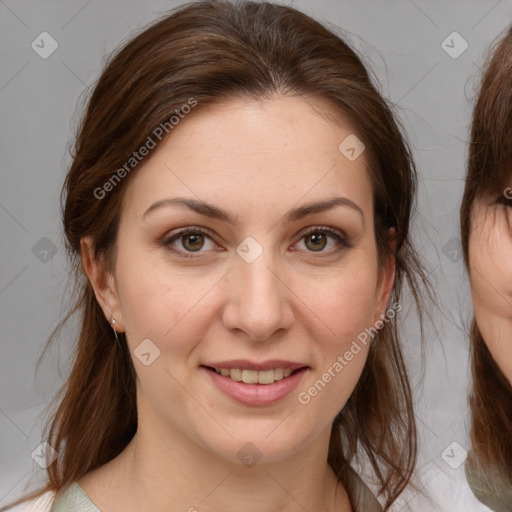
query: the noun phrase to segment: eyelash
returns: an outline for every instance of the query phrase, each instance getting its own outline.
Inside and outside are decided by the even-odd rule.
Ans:
[[[181,257],[190,258],[195,258],[200,257],[200,252],[196,253],[199,255],[192,255],[193,253],[175,249],[171,245],[173,242],[186,235],[199,233],[207,236],[211,239],[212,237],[209,231],[202,228],[196,227],[192,228],[188,227],[171,233],[162,242],[165,247],[170,251],[177,254]],[[325,233],[331,235],[341,246],[330,252],[335,252],[352,247],[348,240],[341,235],[334,229],[326,227],[313,227],[302,233],[299,241],[308,235],[315,233]],[[315,251],[308,251],[313,253]]]

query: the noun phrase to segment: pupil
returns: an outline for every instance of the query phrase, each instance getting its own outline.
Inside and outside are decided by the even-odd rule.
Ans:
[[[185,238],[185,239],[187,243],[186,246],[190,240],[193,240],[191,245],[193,246],[197,244],[198,240],[202,235],[195,234],[189,235]],[[195,247],[196,249],[199,247]],[[191,248],[194,249],[194,247]],[[195,242],[194,240],[195,238]]]
[[[320,238],[324,237],[324,234],[314,234],[309,236],[310,240],[312,240],[316,247],[317,249],[318,247],[322,248],[326,245],[324,243],[322,246]],[[319,244],[320,241],[320,246]]]

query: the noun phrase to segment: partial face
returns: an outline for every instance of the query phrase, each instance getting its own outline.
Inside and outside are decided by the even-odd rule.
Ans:
[[[484,339],[494,359],[508,380],[512,385],[512,199],[512,189],[507,189],[500,198],[484,197],[475,202],[471,223],[472,227],[469,239],[469,273],[475,318]]]
[[[128,185],[121,215],[114,278],[116,301],[112,306],[118,327],[125,330],[137,377],[140,426],[163,429],[167,438],[177,437],[227,460],[240,462],[238,451],[251,441],[266,460],[276,460],[305,447],[327,431],[356,386],[369,350],[369,337],[365,332],[386,312],[394,269],[379,270],[373,224],[372,192],[364,153],[351,162],[337,147],[353,131],[348,124],[342,128],[331,126],[302,99],[279,96],[265,103],[230,103],[194,113],[182,121]],[[334,200],[329,208],[310,206]],[[133,353],[144,352],[143,362]],[[160,355],[152,361],[157,346]]]

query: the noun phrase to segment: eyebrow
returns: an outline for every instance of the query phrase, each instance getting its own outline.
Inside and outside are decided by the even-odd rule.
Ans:
[[[199,214],[222,221],[227,224],[232,225],[236,224],[238,220],[238,216],[233,216],[226,211],[219,208],[209,203],[191,198],[178,197],[170,199],[164,199],[157,201],[150,206],[143,215],[143,219],[151,212],[165,206],[185,206]],[[358,212],[361,216],[364,226],[364,215],[362,209],[353,201],[345,197],[338,196],[325,200],[306,204],[291,210],[285,214],[285,221],[290,222],[299,220],[307,216],[327,211],[339,206],[343,206],[348,207]]]

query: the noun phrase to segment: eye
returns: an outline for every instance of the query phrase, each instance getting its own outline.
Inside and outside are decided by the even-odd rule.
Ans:
[[[181,256],[188,257],[197,257],[189,253],[206,252],[199,250],[204,247],[204,239],[207,238],[212,242],[214,241],[206,230],[196,227],[198,228],[185,228],[176,232],[171,233],[170,236],[166,237],[163,242],[163,245],[171,251],[177,253]],[[185,249],[176,249],[173,245],[177,240],[181,240],[181,246]]]
[[[315,227],[309,229],[305,232],[303,232],[301,240],[304,240],[304,245],[309,249],[308,252],[336,252],[345,248],[349,248],[352,246],[343,235],[334,229],[325,227]],[[333,239],[338,245],[333,251],[324,251],[324,250],[328,243],[329,238]]]
[[[198,227],[188,227],[171,233],[161,242],[167,249],[181,256],[189,258],[199,257],[192,254],[194,253],[209,252],[200,250],[205,247],[205,238],[214,244],[210,232]],[[333,229],[325,227],[315,227],[303,232],[300,241],[304,240],[307,252],[314,252],[318,253],[333,252],[352,246],[342,234]],[[332,251],[323,251],[328,243],[329,237],[337,243],[337,247]],[[180,240],[181,248],[176,248],[175,243]]]

